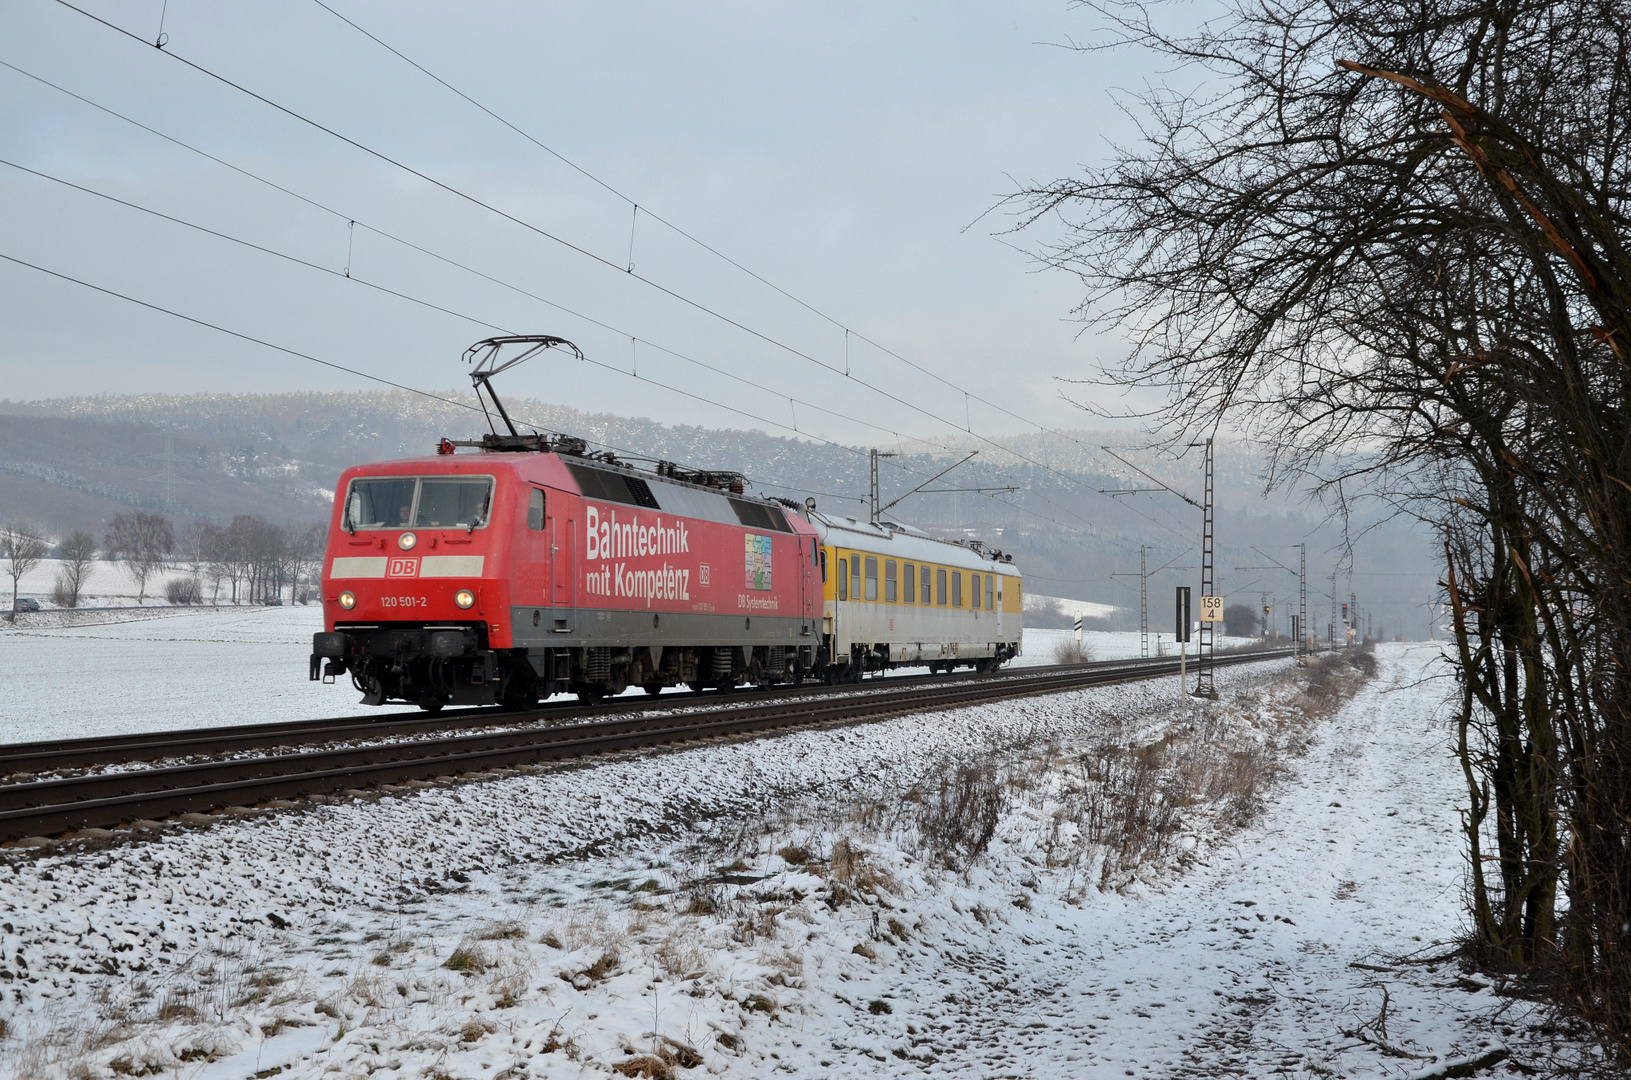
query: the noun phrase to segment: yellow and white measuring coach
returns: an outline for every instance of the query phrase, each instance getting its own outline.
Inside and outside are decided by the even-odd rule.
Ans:
[[[812,507],[805,514],[817,530],[824,596],[822,634],[829,682],[858,679],[863,673],[921,665],[937,672],[963,666],[990,673],[1022,651],[1023,579],[1009,557],[975,542],[948,542],[891,522],[873,523],[816,512]]]

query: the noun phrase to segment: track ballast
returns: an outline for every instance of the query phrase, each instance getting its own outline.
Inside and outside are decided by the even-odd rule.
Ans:
[[[805,687],[746,700],[726,696],[709,701],[673,696],[616,704],[618,715],[601,719],[609,708],[558,707],[521,713],[478,710],[433,716],[402,714],[115,737],[0,747],[0,776],[225,754],[238,756],[0,784],[0,839],[42,836],[304,797],[310,798],[411,781],[422,781],[619,751],[837,723],[848,723],[1177,674],[1177,660],[1160,659],[1016,670],[993,676],[893,679],[836,687]],[[1290,657],[1290,650],[1263,650],[1217,656],[1215,666],[1228,666]]]

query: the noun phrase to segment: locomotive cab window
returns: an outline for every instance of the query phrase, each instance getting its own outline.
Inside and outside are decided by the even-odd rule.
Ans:
[[[915,566],[911,563],[904,563],[903,600],[907,603],[914,603],[916,598],[916,587]]]
[[[837,583],[838,599],[842,601],[848,599],[848,589],[847,560],[841,558],[838,561],[838,579]]]
[[[820,573],[820,580],[824,584],[828,581],[828,571],[827,554],[825,550],[818,550],[818,562]]]
[[[483,526],[487,523],[493,481],[487,478],[438,478],[421,479],[418,506],[414,519],[416,528],[473,528]]]
[[[533,488],[530,492],[527,519],[528,530],[539,531],[544,528],[545,512],[545,495],[543,489]]]
[[[936,568],[936,606],[944,607],[947,603],[947,571],[942,568]]]
[[[465,528],[470,529],[485,527],[488,520],[494,481],[491,476],[423,477],[359,477],[351,480],[341,525],[347,529]]]
[[[876,601],[878,597],[878,561],[876,557],[866,557],[865,562],[865,599],[869,601]]]
[[[893,560],[886,560],[884,568],[885,601],[889,603],[897,603],[897,563]]]

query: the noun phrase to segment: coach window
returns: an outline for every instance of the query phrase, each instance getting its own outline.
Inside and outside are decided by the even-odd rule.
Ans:
[[[878,561],[876,557],[866,557],[865,562],[865,599],[869,601],[876,601],[878,597]]]
[[[850,559],[850,594],[853,600],[862,600],[862,562],[860,557],[852,553]]]
[[[931,603],[931,589],[930,568],[923,565],[920,569],[921,595],[921,603],[926,606]]]
[[[944,607],[947,603],[947,571],[942,568],[936,568],[936,600],[937,606]]]
[[[847,561],[842,558],[838,560],[838,578],[837,583],[839,600],[848,600],[848,592]]]
[[[972,576],[972,586],[971,607],[978,609],[981,607],[981,575],[977,574]]]
[[[994,575],[987,575],[985,587],[986,603],[985,605],[988,610],[994,610]]]
[[[907,562],[904,566],[903,600],[907,603],[914,603],[916,599],[916,588],[915,565]]]
[[[529,530],[538,531],[544,529],[545,507],[545,500],[544,491],[534,487],[530,493],[527,522]]]
[[[892,603],[897,603],[897,563],[893,560],[885,560],[885,602]]]
[[[952,578],[952,607],[962,607],[962,592],[963,576],[961,572],[953,571],[951,576]]]

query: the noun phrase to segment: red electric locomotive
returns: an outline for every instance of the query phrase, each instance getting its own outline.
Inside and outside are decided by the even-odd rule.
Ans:
[[[472,443],[440,442],[435,456],[353,467],[339,479],[322,575],[326,630],[315,635],[310,676],[328,681],[348,672],[368,705],[403,700],[433,711],[446,704],[530,706],[541,696],[570,691],[589,701],[639,684],[654,695],[666,686],[713,687],[799,681],[822,665],[819,628],[822,602],[816,530],[787,503],[748,496],[740,474],[694,471],[661,462],[654,473],[634,469],[570,436],[520,434],[487,383],[492,375],[548,348],[577,349],[559,337],[488,338],[465,353],[484,410],[483,390],[507,428]],[[498,356],[509,345],[527,348],[502,364]]]

